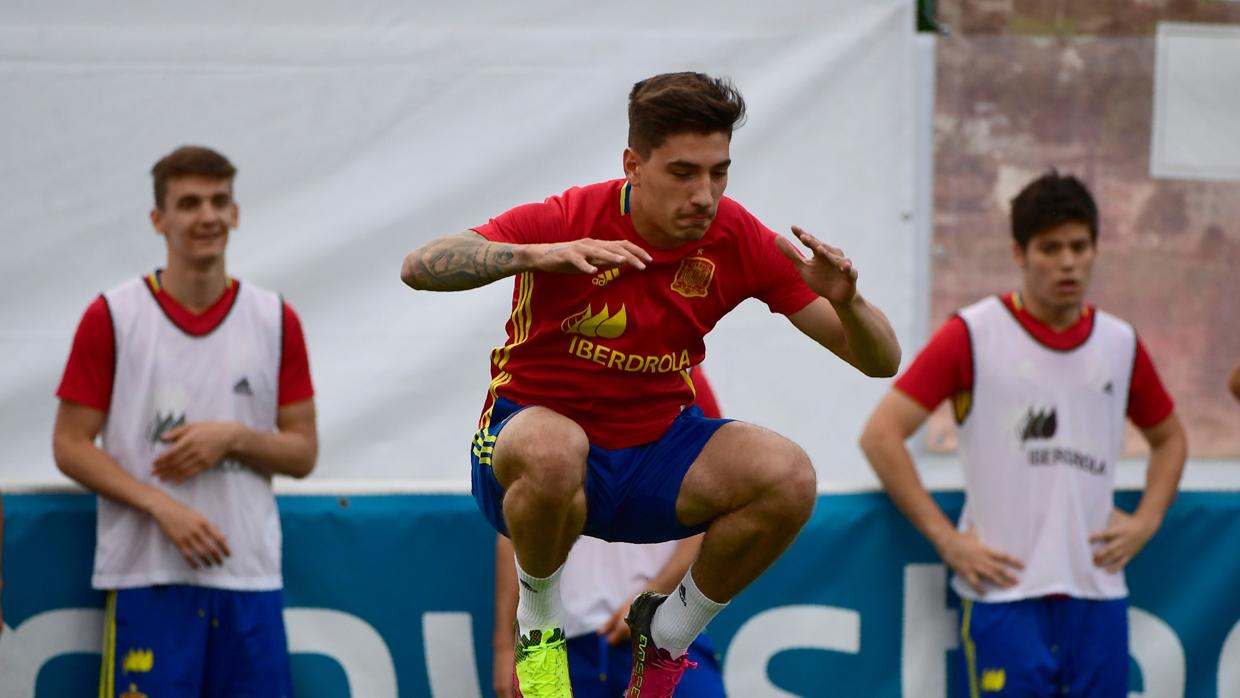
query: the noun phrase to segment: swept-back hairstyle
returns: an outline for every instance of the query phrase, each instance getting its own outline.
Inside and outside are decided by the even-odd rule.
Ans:
[[[733,129],[743,124],[745,116],[745,103],[738,89],[727,79],[715,78],[697,72],[677,72],[657,75],[635,83],[629,97],[629,124],[628,145],[643,158],[648,157],[651,151],[664,143],[669,136],[687,132],[706,134],[723,131],[730,139]]]
[[[155,204],[159,208],[163,208],[168,182],[172,179],[183,177],[200,177],[210,179],[226,179],[231,183],[237,171],[234,165],[224,156],[210,148],[186,145],[178,148],[156,162],[151,171],[153,179]]]

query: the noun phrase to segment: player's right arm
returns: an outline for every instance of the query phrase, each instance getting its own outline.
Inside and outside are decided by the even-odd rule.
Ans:
[[[95,441],[103,426],[106,414],[102,411],[62,399],[56,417],[53,435],[53,453],[57,466],[63,473],[89,490],[152,516],[165,534],[177,547],[188,564],[194,568],[219,564],[230,554],[224,535],[204,516],[181,503],[162,490],[140,481],[125,470],[118,462],[96,445]]]
[[[973,387],[972,350],[967,328],[961,318],[955,316],[939,329],[876,408],[865,426],[860,442],[861,448],[891,499],[910,521],[935,548],[942,560],[980,593],[984,593],[984,583],[1007,588],[1017,583],[1012,571],[1021,569],[1021,563],[1003,552],[984,545],[973,530],[960,532],[933,499],[920,480],[906,442],[926,421],[932,408],[947,399]]]
[[[497,533],[495,549],[495,605],[493,637],[493,689],[497,698],[513,698],[515,694],[513,676],[515,657],[515,633],[514,626],[518,601],[518,585],[513,546],[507,537]]]
[[[405,284],[417,290],[456,291],[480,287],[500,279],[529,271],[596,274],[600,271],[628,264],[642,270],[651,259],[644,250],[628,240],[599,240],[588,238],[561,242],[520,244],[491,241],[472,229],[436,239],[408,253],[402,265],[401,278]]]
[[[861,447],[888,495],[900,510],[934,547],[942,559],[980,593],[984,593],[984,582],[1000,587],[1009,587],[1018,583],[1011,570],[1023,567],[1020,562],[1003,552],[984,545],[973,531],[960,532],[933,499],[921,481],[905,442],[926,420],[930,413],[926,408],[897,389],[893,389],[884,397],[867,422],[860,440]]]

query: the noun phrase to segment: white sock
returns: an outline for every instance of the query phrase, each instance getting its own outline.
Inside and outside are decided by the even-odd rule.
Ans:
[[[667,651],[672,658],[683,656],[694,640],[717,614],[726,607],[726,603],[718,603],[706,597],[694,583],[692,567],[674,592],[657,609],[652,620],[651,634],[656,646]]]
[[[533,630],[549,630],[553,628],[562,627],[563,609],[560,593],[560,582],[563,565],[546,578],[534,577],[525,572],[518,561],[516,565],[519,588],[519,597],[516,617],[520,634],[526,636]]]

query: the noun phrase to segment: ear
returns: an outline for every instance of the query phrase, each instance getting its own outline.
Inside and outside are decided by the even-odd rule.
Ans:
[[[641,158],[632,148],[626,147],[622,156],[622,164],[627,180],[634,186],[639,186],[641,166],[644,164]]]
[[[1012,240],[1012,258],[1021,270],[1026,270],[1026,249],[1021,246],[1019,242]]]
[[[238,228],[239,223],[239,205],[234,201],[231,206],[231,210],[229,217],[228,227],[230,230]]]
[[[165,235],[163,211],[158,207],[154,207],[150,212],[150,219],[152,226],[158,234]]]

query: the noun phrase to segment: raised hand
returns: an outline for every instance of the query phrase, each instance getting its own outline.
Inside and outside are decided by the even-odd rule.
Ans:
[[[1024,569],[1020,561],[1001,551],[984,544],[972,528],[965,532],[958,532],[945,543],[939,551],[940,555],[947,564],[980,594],[985,594],[985,583],[1002,588],[1014,587],[1018,582],[1012,571]]]
[[[786,238],[778,237],[776,243],[779,249],[794,265],[808,286],[822,297],[837,305],[849,304],[856,295],[858,273],[851,261],[840,249],[824,243],[797,226],[792,226],[791,231],[811,253],[809,257],[804,256],[800,250]]]
[[[600,240],[585,238],[569,242],[531,245],[531,268],[550,272],[595,274],[602,270],[618,267],[626,264],[642,270],[652,257],[637,245],[627,240]]]
[[[194,569],[223,564],[223,559],[231,554],[225,536],[203,515],[169,496],[165,496],[151,509],[151,514],[163,532],[176,546],[187,563]]]
[[[1138,554],[1157,530],[1157,525],[1135,515],[1129,514],[1119,509],[1115,509],[1106,528],[1090,535],[1089,541],[1098,546],[1093,555],[1093,563],[1111,573],[1118,573]]]
[[[212,468],[225,458],[235,441],[240,425],[234,422],[195,422],[170,429],[160,438],[171,446],[153,461],[153,472],[156,477],[169,482],[182,482],[205,470]]]

